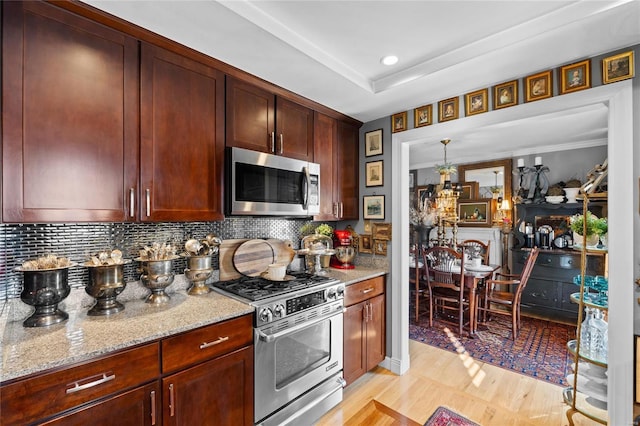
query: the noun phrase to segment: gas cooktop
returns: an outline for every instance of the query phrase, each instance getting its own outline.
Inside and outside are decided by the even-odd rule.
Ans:
[[[253,302],[311,287],[335,281],[334,279],[324,276],[315,275],[304,272],[290,272],[289,279],[282,281],[271,281],[261,277],[252,277],[244,276],[233,280],[213,282],[211,285],[224,291]]]

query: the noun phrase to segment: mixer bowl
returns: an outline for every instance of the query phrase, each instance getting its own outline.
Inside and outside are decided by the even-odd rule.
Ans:
[[[352,261],[357,253],[354,248],[350,246],[341,246],[335,248],[335,258],[341,263],[343,267],[350,266]]]

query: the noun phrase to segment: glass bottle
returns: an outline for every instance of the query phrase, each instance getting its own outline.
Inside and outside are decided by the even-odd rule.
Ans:
[[[581,328],[580,337],[580,344],[579,353],[584,356],[590,357],[591,353],[591,332],[594,312],[593,314],[594,309],[590,307],[585,307],[585,315],[586,317],[582,324]]]
[[[604,318],[604,313],[602,310],[594,309],[595,312],[592,319],[591,331],[590,354],[591,359],[601,362],[607,362],[608,329],[608,325]]]

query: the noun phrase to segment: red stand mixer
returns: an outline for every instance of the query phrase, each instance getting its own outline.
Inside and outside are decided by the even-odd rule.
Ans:
[[[334,230],[334,249],[336,253],[331,257],[330,266],[339,269],[353,269],[356,267],[350,262],[354,259],[356,252],[352,245],[353,239],[351,232],[347,230]]]

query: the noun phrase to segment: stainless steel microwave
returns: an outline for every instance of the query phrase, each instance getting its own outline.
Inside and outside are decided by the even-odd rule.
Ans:
[[[312,216],[320,213],[320,164],[234,147],[227,150],[227,180],[230,184],[227,188],[227,213],[231,215],[263,215],[286,216]]]

